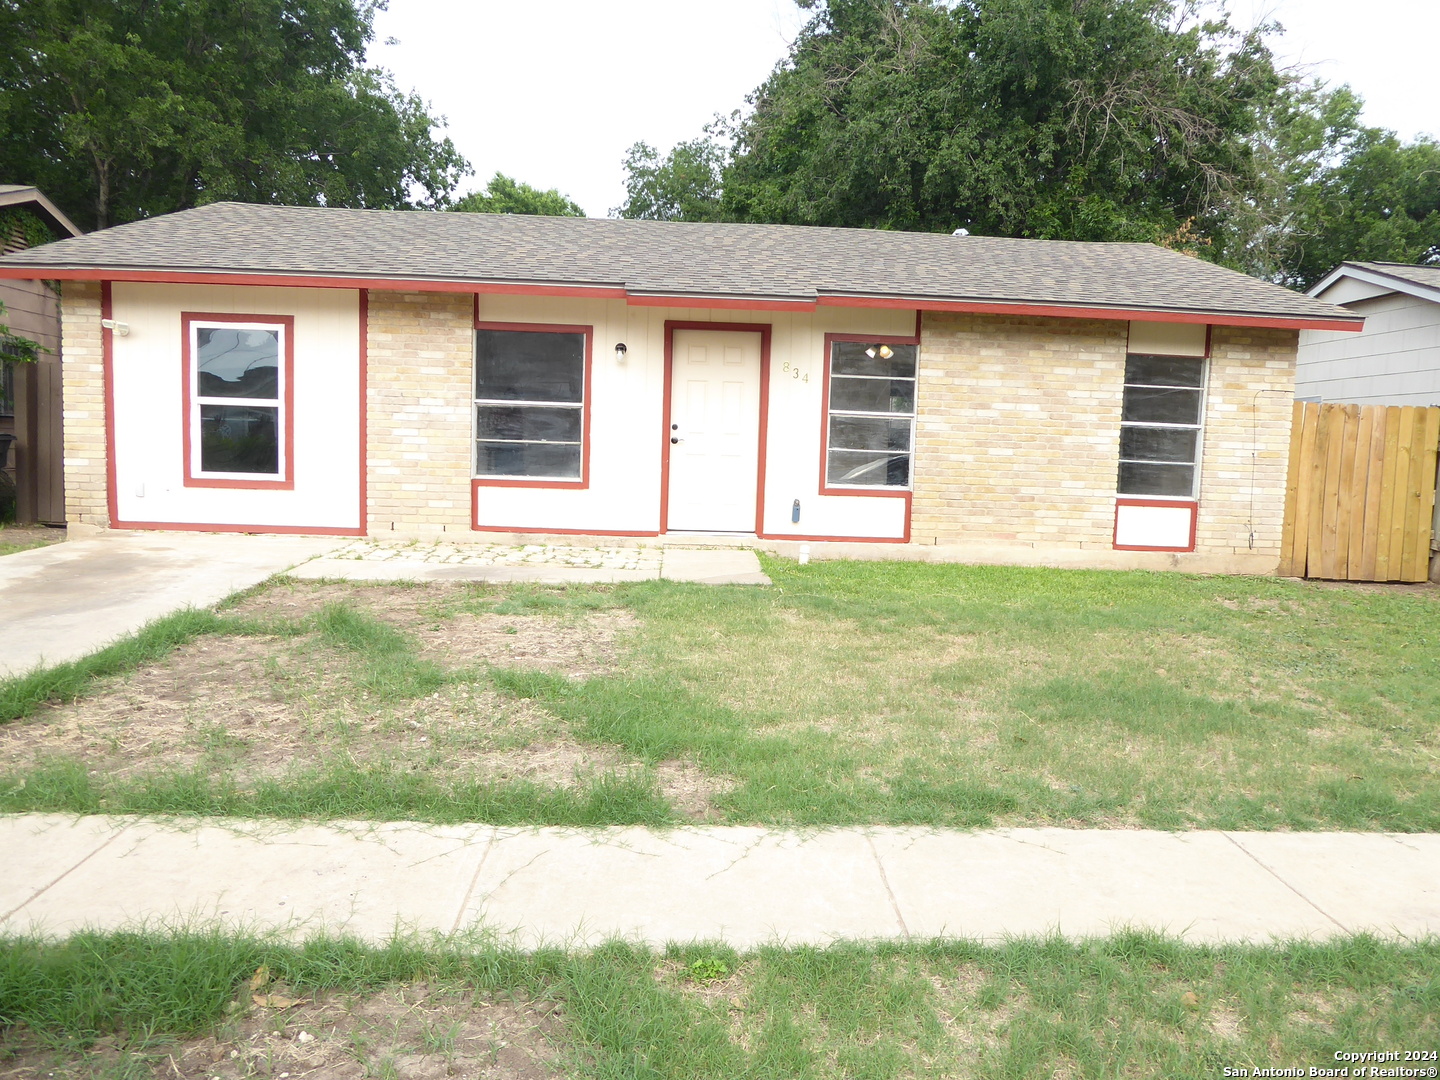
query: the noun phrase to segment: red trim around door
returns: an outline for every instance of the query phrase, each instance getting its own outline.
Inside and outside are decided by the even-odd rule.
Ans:
[[[181,312],[183,480],[184,487],[254,490],[294,490],[294,317],[287,315],[254,315],[244,314]],[[192,403],[191,382],[193,358],[190,353],[191,327],[194,322],[214,322],[253,323],[283,326],[285,342],[283,362],[284,368],[283,404],[285,415],[282,433],[285,465],[283,475],[274,478],[230,479],[196,476],[192,468]]]
[[[673,382],[674,332],[690,330],[750,333],[758,333],[761,339],[759,421],[755,534],[763,537],[769,394],[772,323],[732,323],[666,320],[665,324],[664,349],[664,371],[662,392],[660,534],[668,532],[670,456],[671,395]]]
[[[282,526],[255,524],[179,523],[175,522],[123,520],[118,515],[114,378],[113,331],[102,328],[102,368],[105,403],[107,506],[110,528],[121,529],[192,532],[305,535],[366,536],[365,506],[366,480],[365,418],[363,406],[367,400],[367,298],[362,291],[359,324],[359,398],[362,405],[360,421],[361,441],[358,463],[361,498],[359,525],[353,528],[320,526]],[[113,319],[112,282],[104,279],[101,283],[101,319]]]
[[[1114,523],[1112,529],[1112,547],[1116,550],[1131,551],[1182,552],[1194,552],[1196,545],[1198,522],[1198,502],[1194,500],[1179,499],[1165,500],[1117,497]],[[1166,547],[1127,545],[1121,545],[1116,542],[1118,535],[1118,519],[1119,509],[1124,506],[1187,508],[1191,511],[1190,530],[1188,545],[1181,547]]]

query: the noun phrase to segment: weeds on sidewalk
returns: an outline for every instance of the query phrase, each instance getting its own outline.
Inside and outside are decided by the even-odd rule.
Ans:
[[[278,939],[183,931],[81,934],[61,943],[25,938],[0,941],[0,1068],[50,1072],[58,1078],[97,1074],[235,1078],[289,1071],[325,1078],[355,1075],[471,1075],[510,1053],[498,1075],[684,1078],[694,1080],[787,1076],[828,1078],[1125,1076],[1208,1079],[1229,1068],[1334,1066],[1334,1053],[1361,1049],[1434,1048],[1440,1035],[1440,941],[1396,944],[1362,936],[1316,944],[1192,946],[1147,933],[1122,933],[1104,940],[1024,939],[998,945],[953,941],[735,950],[719,943],[696,943],[657,950],[615,941],[587,951],[518,952],[489,941],[398,939],[378,948],[332,937],[289,946]]]

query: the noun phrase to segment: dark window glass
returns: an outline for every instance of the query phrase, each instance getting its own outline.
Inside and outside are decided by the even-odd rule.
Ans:
[[[832,347],[832,373],[839,375],[865,375],[914,378],[916,373],[917,346],[911,345],[887,345],[859,342],[833,342]],[[887,351],[891,354],[888,358],[883,354]]]
[[[200,408],[201,430],[201,471],[221,473],[278,474],[279,468],[278,407],[208,405],[202,404]]]
[[[579,403],[583,400],[585,337],[581,334],[520,331],[478,330],[476,337],[476,399],[500,401],[518,400]]]
[[[550,408],[534,406],[498,406],[482,405],[477,407],[477,436],[482,440],[507,440],[549,442],[580,442],[582,414],[579,408]]]
[[[477,446],[477,470],[479,474],[493,476],[578,478],[581,474],[581,447],[577,444],[478,441]]]
[[[1129,422],[1198,425],[1200,418],[1201,391],[1197,389],[1182,389],[1139,387],[1125,387],[1122,419]]]
[[[1121,435],[1120,458],[1146,461],[1194,463],[1196,456],[1198,430],[1137,427],[1123,427]]]
[[[835,411],[847,411],[913,414],[915,405],[915,382],[911,380],[869,379],[837,377],[831,379],[830,394],[830,408]]]
[[[827,483],[850,486],[908,486],[910,479],[910,455],[906,453],[887,454],[870,451],[830,450],[827,461]]]
[[[197,338],[198,392],[200,397],[232,397],[279,400],[279,332],[275,330],[209,327],[200,327],[196,329]]]
[[[901,420],[837,415],[830,418],[829,446],[833,449],[858,450],[892,450],[906,452],[910,451],[911,431],[911,422],[908,418]]]
[[[1140,355],[1128,355],[1126,363],[1125,383],[1136,384],[1199,388],[1202,384],[1204,367],[1202,360]]]
[[[14,415],[14,373],[13,364],[8,361],[0,361],[0,416],[7,417]]]
[[[1195,466],[1191,464],[1157,464],[1122,461],[1119,466],[1119,493],[1127,495],[1149,495],[1189,497],[1193,495]]]

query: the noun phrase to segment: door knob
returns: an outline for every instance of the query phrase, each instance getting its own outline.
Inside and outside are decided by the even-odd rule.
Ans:
[[[671,444],[679,444],[683,440],[679,437],[672,436],[670,440]]]

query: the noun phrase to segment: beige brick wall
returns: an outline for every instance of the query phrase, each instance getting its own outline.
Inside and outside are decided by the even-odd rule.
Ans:
[[[368,491],[370,533],[381,536],[392,531],[412,535],[470,532],[472,423],[470,417],[474,298],[469,295],[371,291],[369,297],[367,357]]]
[[[1015,550],[1090,552],[1117,565],[1145,565],[1264,571],[1279,559],[1297,334],[1289,331],[1213,328],[1195,554],[1176,557],[1113,552],[1113,524],[1127,328],[1126,322],[929,313],[924,318],[920,365],[912,540],[919,545],[1012,545]]]
[[[101,319],[101,285],[88,282],[66,282],[63,286],[62,317],[62,392],[64,483],[67,521],[70,525],[108,527],[106,427]]]
[[[977,541],[1056,545],[1111,544],[1127,327],[1124,322],[959,314],[925,314],[922,330],[912,532],[913,543],[936,544]]]
[[[1216,327],[1212,331],[1196,551],[1264,555],[1278,562],[1284,509],[1298,335],[1297,331]]]

